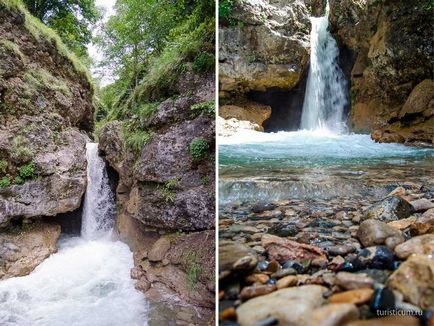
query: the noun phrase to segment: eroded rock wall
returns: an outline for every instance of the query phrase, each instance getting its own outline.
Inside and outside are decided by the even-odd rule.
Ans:
[[[188,69],[178,80],[178,94],[161,102],[153,114],[142,123],[153,133],[139,152],[133,150],[125,144],[122,121],[111,121],[99,131],[99,146],[101,153],[119,175],[119,181],[116,192],[117,208],[116,232],[121,240],[127,242],[134,253],[136,267],[132,270],[132,277],[137,279],[137,288],[146,294],[151,303],[155,303],[159,310],[163,305],[170,305],[168,309],[177,321],[201,325],[206,323],[214,311],[214,296],[215,290],[213,285],[215,222],[215,126],[214,115],[204,113],[198,114],[192,109],[192,105],[213,101],[215,94],[214,73],[197,74]],[[198,139],[206,142],[208,146],[201,158],[195,158],[191,149],[191,143]],[[167,320],[158,320],[159,323],[167,323]],[[178,303],[174,298],[179,298]]]
[[[46,257],[56,250],[56,243],[61,228],[55,223],[37,223],[32,227],[35,220],[79,209],[86,186],[86,160],[85,153],[86,133],[91,131],[93,127],[92,88],[84,70],[78,61],[70,56],[54,33],[16,5],[6,2],[0,1],[0,229],[1,248],[0,261],[6,262],[1,272],[1,278],[27,274]],[[9,246],[9,242],[13,243],[17,238],[19,243]]]
[[[351,90],[352,106],[349,122],[350,128],[356,132],[370,133],[375,140],[386,142],[415,142],[419,141],[433,143],[433,106],[434,88],[432,78],[433,45],[432,40],[432,8],[430,4],[418,1],[358,1],[350,0],[340,1],[330,0],[330,17],[331,29],[340,43],[345,45],[355,52],[357,57],[351,73]]]

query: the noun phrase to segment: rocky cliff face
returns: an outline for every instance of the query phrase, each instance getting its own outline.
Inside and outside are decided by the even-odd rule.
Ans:
[[[253,116],[250,120],[249,109],[252,105],[244,106],[239,104],[247,101],[240,101],[240,94],[246,94],[250,91],[266,91],[270,89],[290,89],[297,85],[306,71],[309,55],[310,14],[304,1],[297,0],[285,1],[235,1],[228,17],[220,19],[219,40],[219,70],[220,96],[230,105],[236,106],[237,116],[242,108],[246,108],[246,112],[241,113],[245,120],[257,125],[257,120]],[[253,125],[228,121],[222,121],[222,130],[241,127],[260,130],[264,127],[261,123],[258,128]],[[225,116],[231,115],[225,108]],[[237,95],[235,100],[230,98]]]
[[[80,205],[86,185],[85,133],[92,130],[92,88],[79,63],[70,57],[54,33],[17,6],[8,6],[0,0],[0,226],[4,229],[21,224],[23,220],[27,223],[45,216],[52,216],[77,209]],[[52,242],[47,252],[54,251]]]
[[[132,272],[133,278],[137,279],[137,288],[146,293],[151,302],[156,302],[158,307],[169,302],[177,320],[183,320],[187,323],[203,324],[213,313],[214,301],[214,290],[212,278],[214,266],[215,176],[215,128],[214,115],[207,113],[210,106],[214,106],[214,73],[196,74],[189,70],[178,79],[177,96],[162,101],[153,113],[142,122],[147,129],[154,131],[139,152],[128,147],[125,141],[124,127],[125,121],[111,121],[99,131],[99,145],[101,153],[120,176],[116,196],[118,210],[117,214],[116,231],[120,238],[129,244],[135,255],[135,268]],[[163,299],[168,295],[174,295],[181,299],[182,307],[173,300]],[[166,321],[159,320],[163,325]]]
[[[351,86],[352,108],[349,120],[349,127],[356,132],[372,132],[373,139],[385,142],[413,142],[418,141],[433,142],[433,108],[434,84],[432,80],[432,62],[433,58],[432,37],[432,5],[418,1],[369,1],[361,2],[352,0],[340,1],[330,0],[330,16],[331,28],[340,43],[350,48],[357,56],[351,74]]]

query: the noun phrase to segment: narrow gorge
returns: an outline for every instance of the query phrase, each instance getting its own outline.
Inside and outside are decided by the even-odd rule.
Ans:
[[[75,55],[70,44],[61,39],[63,30],[53,30],[29,13],[21,1],[0,0],[0,325],[203,325],[214,322],[215,201],[214,158],[215,147],[214,116],[215,76],[214,71],[214,7],[203,1],[193,2],[192,6],[146,7],[139,9],[162,19],[153,23],[166,25],[153,44],[160,40],[159,48],[150,53],[147,43],[142,44],[148,57],[141,62],[140,73],[131,79],[126,61],[118,63],[119,78],[107,86],[100,86],[89,73],[83,58]],[[104,19],[125,19],[131,11],[138,14],[134,3],[120,2],[114,7],[118,14]],[[109,99],[113,87],[116,105]]]
[[[220,108],[218,121],[219,147],[219,320],[221,325],[427,325],[433,321],[434,298],[433,221],[434,216],[433,179],[433,101],[432,66],[428,63],[433,53],[429,34],[431,6],[412,1],[252,1],[235,1],[220,19]],[[418,57],[419,64],[415,66],[414,57]]]

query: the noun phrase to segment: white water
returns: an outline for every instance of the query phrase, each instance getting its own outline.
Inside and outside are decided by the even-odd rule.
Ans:
[[[85,209],[83,217],[83,237],[64,238],[58,242],[58,252],[52,255],[41,264],[28,276],[13,278],[0,282],[0,325],[5,326],[134,326],[147,325],[146,318],[147,306],[142,294],[135,290],[133,281],[130,277],[130,270],[133,266],[132,253],[124,243],[110,240],[111,229],[113,218],[111,208],[113,204],[113,196],[110,192],[104,165],[97,154],[97,144],[87,144],[87,154],[89,173]]]
[[[338,64],[339,51],[335,41],[332,36],[328,31],[328,5],[325,17],[311,17],[312,28],[311,33],[311,47],[310,64],[305,96],[302,113],[301,125],[301,129],[313,130],[321,128],[325,128],[336,133],[342,133],[345,129],[345,125],[343,122],[343,112],[344,108],[347,103],[346,91],[347,85],[343,74]]]
[[[116,211],[114,195],[109,186],[109,181],[105,167],[105,163],[102,158],[98,155],[98,143],[88,143],[86,155],[88,163],[87,176],[88,183],[84,203],[81,236],[86,239],[94,239],[106,235],[113,228],[115,215]]]

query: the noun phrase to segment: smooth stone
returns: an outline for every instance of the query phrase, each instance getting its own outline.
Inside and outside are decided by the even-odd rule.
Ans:
[[[431,201],[425,198],[420,198],[422,199],[415,200],[410,202],[416,212],[423,212],[429,209],[434,208],[434,203]]]
[[[297,276],[291,275],[287,276],[286,276],[280,279],[276,282],[277,288],[278,289],[286,288],[297,284],[298,280]]]
[[[374,280],[365,273],[351,273],[342,271],[336,274],[335,284],[347,290],[350,290],[364,288],[372,288],[374,284]]]
[[[225,272],[226,270],[225,277],[235,271],[246,271],[251,270],[255,268],[257,264],[257,255],[255,251],[244,245],[233,241],[220,241],[219,246],[219,273]]]
[[[433,233],[434,233],[434,208],[432,208],[423,213],[421,217],[417,219],[414,228],[417,232],[418,234]]]
[[[359,228],[357,232],[357,237],[365,248],[366,247],[383,244],[387,241],[389,241],[389,245],[397,246],[396,245],[405,241],[404,237],[401,231],[381,221],[370,219],[361,223]]]
[[[391,290],[386,287],[381,287],[383,288],[377,288],[374,293],[370,304],[370,308],[375,314],[379,311],[384,311],[391,310],[395,309],[395,296],[392,290]]]
[[[300,262],[291,260],[287,261],[282,265],[283,270],[284,269],[293,269],[298,273],[300,274],[305,272],[305,266],[303,266]]]
[[[267,251],[269,257],[276,260],[281,263],[291,259],[294,260],[313,259],[319,257],[326,257],[326,256],[323,250],[315,246],[296,242],[288,239],[282,238],[269,234],[265,234],[261,240],[262,245]]]
[[[342,303],[361,304],[369,301],[371,298],[374,292],[374,290],[369,288],[364,288],[360,289],[356,289],[334,294],[333,295],[329,297],[328,301],[331,303]]]
[[[430,255],[434,256],[434,234],[426,234],[424,235],[417,236],[395,247],[395,253],[399,258],[404,259],[413,254],[423,254]]]
[[[152,248],[148,254],[148,257],[149,261],[154,262],[158,262],[163,260],[171,245],[170,240],[164,237],[162,237],[157,240],[152,247]]]
[[[255,213],[261,213],[265,211],[271,211],[275,209],[276,207],[276,205],[269,203],[263,204],[265,203],[260,203],[256,204],[251,207],[251,211]]]
[[[324,302],[323,294],[328,290],[325,287],[316,285],[306,285],[304,286],[287,288],[278,290],[270,294],[254,298],[240,305],[237,310],[238,322],[241,326],[250,326],[255,325],[265,319],[271,317],[278,319],[278,325],[307,325],[311,319],[313,310]]]
[[[386,224],[397,229],[402,230],[403,230],[409,227],[415,223],[417,219],[415,216],[410,216],[408,218],[390,222]]]
[[[297,271],[295,269],[291,268],[283,268],[272,274],[271,273],[271,277],[277,279],[290,275],[296,275],[297,273]]]
[[[275,235],[282,237],[294,236],[300,232],[300,230],[297,226],[293,224],[283,223],[279,223],[277,224],[272,226],[268,229],[267,233]]]
[[[261,271],[265,271],[267,268],[269,264],[269,262],[265,260],[260,261],[257,265],[258,269]]]
[[[345,326],[420,326],[418,318],[411,316],[386,316],[386,317],[363,320],[352,321],[352,322],[345,324]]]
[[[224,291],[224,295],[225,299],[231,299],[233,300],[237,300],[241,290],[241,286],[239,282],[235,280],[233,280],[233,281],[225,286]]]
[[[278,271],[281,267],[279,263],[275,260],[274,259],[270,261],[267,267],[264,271],[264,272],[272,274]]]
[[[329,326],[342,325],[348,322],[359,318],[359,312],[357,308],[354,304],[347,304],[328,304],[314,310],[312,316],[311,325],[320,326]]]
[[[355,251],[355,249],[353,246],[345,245],[338,245],[336,246],[332,246],[328,248],[328,254],[334,256],[341,255],[345,255],[349,253],[351,253]]]
[[[413,304],[424,309],[434,309],[434,258],[426,255],[411,255],[406,261],[402,263],[398,269],[394,271],[387,281],[387,286],[400,292],[403,294],[405,301]]]
[[[394,257],[394,253],[386,246],[377,246],[373,247],[369,247],[361,250],[357,256],[356,260],[352,262],[358,270],[368,267],[376,269],[389,269],[393,268]]]
[[[219,318],[222,319],[236,319],[236,312],[235,307],[228,307],[219,312]]]
[[[255,227],[243,225],[231,225],[227,230],[227,232],[234,233],[239,233],[254,234],[259,232],[259,230]]]
[[[263,274],[256,273],[248,275],[245,279],[245,281],[247,284],[251,284],[258,283],[263,284],[267,282],[268,281],[270,277],[268,275],[264,274]]]
[[[375,219],[380,220],[384,222],[388,222],[405,218],[409,217],[414,210],[412,205],[402,198],[398,196],[392,196],[388,197],[382,201],[369,207],[364,211],[363,220],[370,219]]]
[[[276,285],[274,284],[261,284],[259,285],[255,284],[255,285],[244,287],[241,291],[239,297],[243,300],[251,299],[252,298],[265,295],[270,293],[276,290]]]

